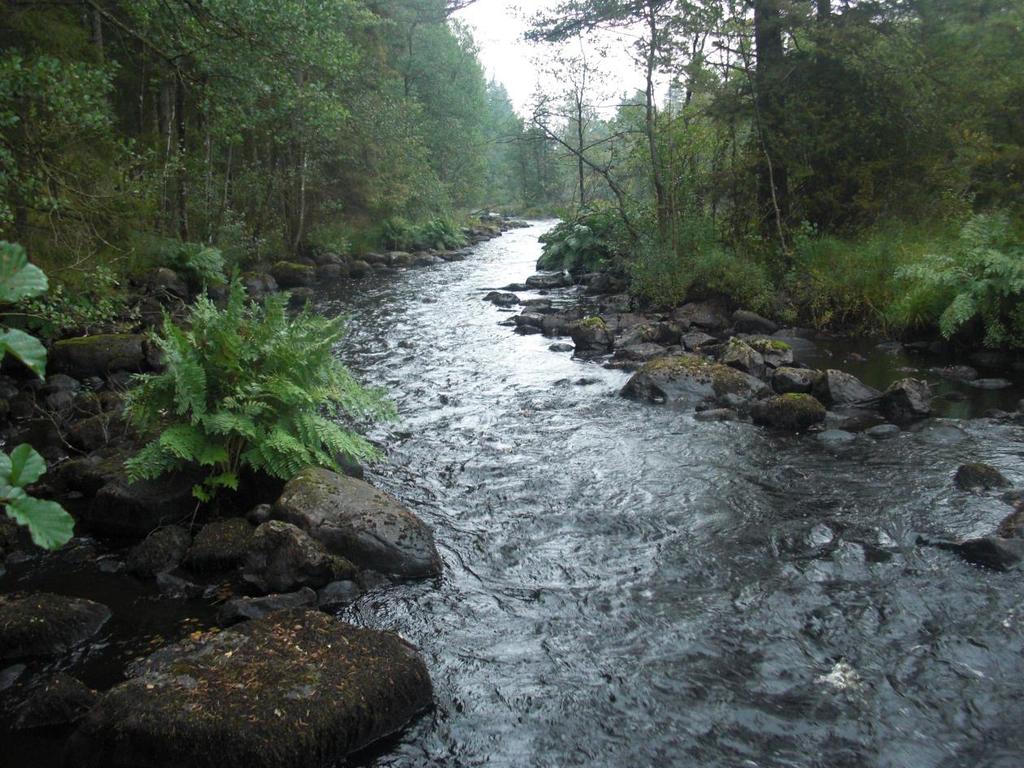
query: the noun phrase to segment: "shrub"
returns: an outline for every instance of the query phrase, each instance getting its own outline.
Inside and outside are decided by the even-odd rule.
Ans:
[[[46,471],[45,461],[29,444],[20,444],[9,454],[0,451],[0,501],[9,517],[19,524],[27,527],[34,543],[43,548],[56,549],[68,541],[73,533],[73,520],[57,502],[34,498],[25,491],[26,487],[37,481]],[[46,275],[38,268],[28,263],[24,249],[16,244],[0,241],[0,304],[8,305],[43,294],[48,286]],[[9,353],[18,359],[40,378],[44,378],[47,358],[46,350],[38,339],[21,330],[0,327],[0,360]]]
[[[385,247],[395,250],[405,251],[432,248],[443,250],[461,247],[466,244],[466,240],[457,226],[449,219],[436,217],[416,226],[399,216],[385,220],[381,230],[381,240]]]
[[[154,478],[193,464],[207,471],[204,481],[192,490],[197,498],[208,502],[222,489],[237,490],[241,471],[246,468],[286,480],[309,464],[337,469],[336,456],[342,454],[358,460],[376,457],[375,449],[363,438],[331,417],[344,418],[349,425],[354,419],[390,417],[392,409],[379,392],[362,388],[331,351],[343,334],[342,319],[328,319],[304,311],[292,319],[286,314],[287,295],[268,297],[262,305],[250,304],[238,279],[231,281],[228,302],[223,310],[204,297],[195,302],[184,328],[167,318],[154,340],[163,353],[167,367],[162,373],[140,376],[139,386],[129,393],[126,409],[134,425],[155,437],[126,464],[132,479]]]
[[[919,262],[905,266],[897,272],[897,278],[905,288],[904,294],[894,307],[893,314],[906,324],[935,324],[945,338],[950,338],[973,321],[980,322],[985,346],[1024,346],[1024,240],[1015,232],[1008,214],[1000,213],[974,215],[962,228],[957,242],[943,253],[929,254]]]
[[[157,265],[167,267],[177,272],[195,289],[208,285],[223,285],[226,281],[224,256],[218,248],[202,244],[163,238],[146,238],[141,248],[148,253],[151,261]]]
[[[114,319],[134,319],[133,312],[128,306],[114,273],[109,267],[101,265],[91,270],[87,282],[77,281],[72,284],[58,283],[51,286],[47,293],[28,300],[22,304],[24,326],[46,337],[89,334],[109,326]]]
[[[539,238],[543,244],[542,255],[537,263],[537,268],[542,270],[597,271],[613,266],[617,259],[624,241],[621,221],[617,212],[608,205],[597,204],[580,211],[574,218],[563,220]]]

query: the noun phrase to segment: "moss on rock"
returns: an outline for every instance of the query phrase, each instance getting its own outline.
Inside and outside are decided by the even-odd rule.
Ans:
[[[824,421],[826,413],[825,407],[811,395],[803,393],[786,393],[755,402],[751,408],[751,417],[756,424],[782,430],[796,432],[803,431]]]

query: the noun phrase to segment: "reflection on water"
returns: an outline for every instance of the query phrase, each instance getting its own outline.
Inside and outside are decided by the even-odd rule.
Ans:
[[[323,291],[320,309],[352,316],[352,334],[341,353],[365,378],[394,392],[402,421],[380,434],[390,453],[373,477],[434,525],[447,569],[442,579],[369,594],[344,615],[356,621],[397,630],[424,649],[435,681],[437,709],[402,737],[362,761],[375,766],[906,766],[1020,766],[1024,750],[1020,703],[1024,687],[1024,607],[1021,577],[981,571],[942,551],[915,547],[916,535],[961,536],[990,531],[1010,509],[999,500],[955,491],[949,476],[963,460],[987,461],[1019,483],[1022,428],[990,422],[938,420],[884,442],[863,435],[828,448],[814,436],[780,437],[745,424],[698,422],[686,414],[617,398],[626,375],[547,350],[549,338],[516,335],[496,323],[508,316],[480,299],[484,290],[524,279],[538,255],[539,225],[484,244],[470,261],[376,278],[357,292]],[[903,365],[889,362],[877,374],[842,363],[841,345],[823,351],[874,384]],[[574,386],[583,375],[598,383]]]

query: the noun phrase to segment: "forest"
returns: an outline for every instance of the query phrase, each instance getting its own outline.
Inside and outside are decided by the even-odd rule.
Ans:
[[[13,765],[43,768],[324,768],[343,765],[858,766],[909,768],[1019,764],[1024,547],[1024,95],[1024,4],[1017,0],[531,0],[522,9],[496,0],[6,0],[0,10],[0,739]],[[514,30],[537,84],[523,100],[521,61],[493,63],[496,38],[471,10],[487,8]]]

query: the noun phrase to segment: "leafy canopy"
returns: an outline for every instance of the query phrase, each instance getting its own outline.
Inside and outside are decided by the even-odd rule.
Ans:
[[[369,442],[341,422],[392,417],[393,409],[380,392],[361,387],[332,352],[343,333],[343,320],[320,317],[307,310],[292,318],[286,313],[287,295],[269,297],[261,304],[249,303],[242,283],[236,278],[231,281],[227,305],[219,310],[208,298],[198,298],[185,325],[180,327],[166,317],[161,333],[154,339],[164,356],[166,367],[162,373],[139,376],[139,385],[128,394],[127,411],[136,427],[155,436],[126,466],[132,479],[153,478],[194,464],[205,470],[207,476],[192,490],[199,500],[209,501],[222,489],[237,490],[242,470],[247,468],[286,480],[310,464],[335,469],[339,453],[357,459],[374,459],[376,452]]]

